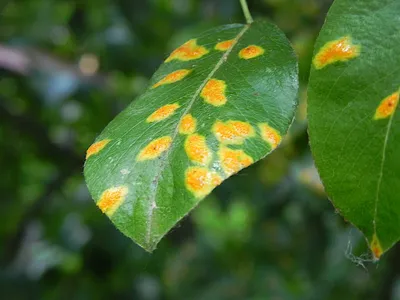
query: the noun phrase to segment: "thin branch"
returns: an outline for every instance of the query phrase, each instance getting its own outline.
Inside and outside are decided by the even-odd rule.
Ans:
[[[0,67],[13,71],[22,75],[28,75],[29,71],[31,67],[30,61],[26,55],[25,53],[18,49],[15,49],[7,47],[0,45]]]

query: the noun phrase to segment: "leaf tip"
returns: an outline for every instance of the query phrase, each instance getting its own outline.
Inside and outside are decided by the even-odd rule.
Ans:
[[[370,248],[373,254],[375,262],[376,261],[378,261],[383,253],[384,252],[382,248],[379,240],[376,234],[374,233],[370,244]]]

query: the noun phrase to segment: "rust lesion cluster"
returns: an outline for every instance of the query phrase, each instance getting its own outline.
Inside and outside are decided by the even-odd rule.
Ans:
[[[190,113],[186,113],[179,121],[177,133],[186,136],[183,148],[192,165],[187,168],[184,174],[184,182],[187,189],[196,197],[202,198],[208,194],[227,177],[254,163],[254,159],[242,149],[231,149],[227,145],[240,145],[247,139],[255,136],[255,129],[247,122],[235,120],[230,120],[226,122],[218,121],[211,127],[215,137],[219,143],[219,148],[216,160],[222,171],[215,171],[216,166],[209,167],[214,157],[213,152],[207,144],[207,138],[197,132],[198,123],[197,118]],[[199,95],[205,103],[217,107],[225,105],[228,100],[226,93],[228,84],[223,80],[215,78],[209,78],[200,91]],[[97,203],[102,212],[111,217],[124,201],[129,193],[128,186],[122,185],[109,188],[104,191]],[[204,46],[199,45],[196,39],[191,39],[173,51],[164,62],[168,63],[175,60],[180,61],[188,61],[200,59],[211,51]],[[147,143],[139,152],[136,157],[136,162],[142,162],[154,160],[158,158],[171,148],[173,140],[172,136],[167,135],[155,139]],[[146,118],[146,123],[160,122],[169,118],[181,107],[179,103],[175,102],[163,106],[157,109]],[[186,78],[192,73],[193,69],[178,69],[164,76],[150,87],[154,89],[179,82]],[[262,47],[255,45],[249,45],[239,50],[238,54],[239,59],[249,60],[263,55],[265,51]],[[87,151],[86,159],[97,154],[108,145],[111,139],[104,139],[93,144]],[[231,51],[237,43],[236,39],[222,40],[214,46],[214,50],[222,52]],[[262,132],[262,137],[274,148],[276,143],[276,138]]]
[[[217,174],[221,178],[226,178],[249,166],[254,162],[254,158],[242,149],[233,149],[228,145],[241,145],[246,139],[256,137],[255,128],[248,122],[236,120],[229,120],[225,122],[217,120],[212,127],[212,132],[218,142],[218,147],[217,158],[211,169],[208,167],[212,160],[213,155],[207,145],[205,137],[198,134],[189,135],[185,142],[185,151],[190,161],[197,166],[190,166],[188,170],[185,174],[185,184],[188,190],[193,193],[195,197],[202,197],[207,194],[221,182],[217,181],[209,180],[215,176],[210,174]],[[266,123],[259,123],[258,126],[261,138],[269,145],[271,150],[275,149],[281,141],[281,136],[278,131]],[[218,165],[223,170],[221,175],[216,169]]]
[[[227,101],[226,91],[227,85],[225,81],[217,78],[211,78],[207,80],[200,93],[201,98],[207,103],[214,106],[223,106]],[[189,61],[198,59],[208,54],[211,51],[205,47],[197,44],[197,39],[191,39],[173,51],[165,61],[167,63],[174,60],[183,61]],[[193,71],[190,69],[179,69],[168,74],[152,85],[152,89],[165,85],[168,85],[180,81],[188,76]],[[255,58],[264,54],[265,53],[265,49],[257,45],[248,45],[240,50],[237,56],[241,59],[247,60]],[[236,39],[231,39],[218,42],[214,47],[215,50],[223,52],[231,50],[236,45],[237,41]]]

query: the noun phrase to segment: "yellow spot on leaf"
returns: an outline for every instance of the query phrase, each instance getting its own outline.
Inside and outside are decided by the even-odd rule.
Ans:
[[[89,157],[98,153],[110,142],[110,139],[106,139],[96,142],[89,147],[86,153],[86,159],[90,158]]]
[[[262,47],[254,45],[250,45],[245,48],[241,49],[239,53],[239,57],[243,59],[251,59],[259,56],[263,54],[265,51]]]
[[[377,109],[376,110],[374,117],[375,120],[382,119],[389,117],[393,114],[397,107],[399,100],[399,92],[395,92],[381,101]]]
[[[346,61],[359,56],[360,52],[360,45],[352,45],[350,36],[346,36],[336,40],[332,41],[325,44],[318,52],[313,59],[313,63],[316,69],[321,69],[326,66],[333,63],[340,61]]]
[[[378,260],[382,254],[383,252],[383,251],[378,238],[377,237],[375,233],[372,238],[372,240],[370,244],[371,252],[372,250],[375,259]]]
[[[160,156],[164,151],[168,150],[172,142],[172,138],[169,136],[166,136],[159,138],[152,141],[146,146],[141,150],[137,157],[137,161],[141,161],[154,159]]]
[[[153,89],[162,85],[174,83],[181,80],[188,75],[191,71],[192,70],[185,69],[181,69],[176,71],[175,71],[167,75],[162,79],[152,86]]]
[[[196,163],[203,165],[208,165],[210,162],[212,158],[212,153],[208,147],[206,141],[205,137],[197,134],[190,134],[186,139],[184,145],[185,150],[190,160]]]
[[[197,40],[195,39],[191,39],[173,51],[170,55],[165,61],[165,62],[169,62],[175,59],[178,60],[185,61],[194,60],[200,58],[209,52],[205,47],[197,45]]]
[[[217,106],[221,106],[225,104],[227,100],[225,95],[225,91],[226,87],[225,81],[216,79],[210,79],[206,84],[202,90],[200,95],[205,101],[206,102],[212,105]]]
[[[169,104],[165,105],[158,109],[149,116],[146,120],[148,122],[157,122],[165,119],[172,115],[180,106],[178,103],[172,103],[174,104]]]
[[[245,139],[251,137],[255,136],[255,132],[253,128],[250,124],[246,122],[230,120],[224,123],[225,122],[218,121],[213,125],[212,129],[214,134],[219,142],[227,144],[242,144]]]
[[[222,178],[215,172],[203,167],[189,167],[185,174],[185,184],[188,190],[194,194],[198,198],[204,197],[209,194],[212,190],[222,182]]]
[[[191,134],[195,132],[196,128],[197,121],[196,120],[191,114],[186,114],[181,120],[179,126],[179,133],[184,134]]]
[[[215,49],[221,51],[225,51],[232,47],[234,45],[235,41],[233,38],[232,40],[228,40],[220,42],[216,44]]]
[[[125,186],[119,186],[117,187],[109,188],[103,192],[97,204],[101,211],[110,217],[118,208],[122,203],[124,201],[125,197],[128,193],[128,188]]]
[[[252,164],[254,162],[253,158],[248,155],[242,150],[234,150],[227,147],[222,146],[219,151],[218,153],[222,168],[224,169],[225,173],[229,176]]]
[[[261,136],[266,142],[270,144],[271,148],[274,149],[278,146],[281,140],[281,136],[278,131],[271,127],[266,123],[259,123],[258,126],[261,132]]]

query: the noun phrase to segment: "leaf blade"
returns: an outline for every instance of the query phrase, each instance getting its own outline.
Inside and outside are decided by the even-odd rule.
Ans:
[[[97,202],[107,187],[128,186],[129,192],[121,205],[110,218],[120,230],[148,251],[152,251],[160,239],[183,217],[191,210],[216,186],[232,174],[263,157],[272,150],[271,146],[257,134],[257,123],[268,123],[282,135],[286,132],[292,120],[297,101],[297,62],[292,50],[284,35],[275,27],[266,22],[255,22],[250,25],[234,24],[213,29],[179,47],[172,54],[153,76],[148,90],[112,121],[100,135],[96,141],[110,140],[102,151],[85,162],[85,177],[92,196]],[[251,52],[249,59],[240,58],[239,51],[255,43],[265,48],[265,53]],[[222,143],[217,140],[216,134],[223,134],[229,138],[234,137],[237,144]],[[230,162],[230,172],[225,173],[221,159]],[[217,121],[225,125],[217,132],[212,129]],[[188,131],[181,129],[184,118],[190,125]],[[229,147],[232,151],[218,151],[223,147]],[[252,157],[251,163],[246,156]]]
[[[336,0],[329,12],[324,26],[316,43],[313,67],[310,74],[309,99],[308,109],[310,142],[316,164],[327,192],[335,206],[344,217],[360,229],[364,234],[376,260],[400,238],[400,205],[396,197],[398,189],[388,192],[399,184],[399,175],[400,167],[396,153],[400,149],[394,138],[398,131],[399,117],[396,113],[397,102],[392,99],[399,89],[399,69],[392,67],[400,62],[398,47],[400,43],[398,32],[400,25],[396,17],[400,9],[399,1],[360,1]],[[328,48],[329,59],[322,60],[322,65],[318,62]]]

